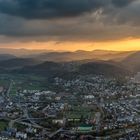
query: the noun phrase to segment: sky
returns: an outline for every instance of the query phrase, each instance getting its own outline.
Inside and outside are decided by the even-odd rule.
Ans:
[[[87,51],[98,49],[122,51],[131,50],[140,50],[140,20],[139,16],[140,12],[140,0],[0,0],[0,48],[12,48],[17,49],[21,48],[32,49],[64,50],[74,51],[77,50],[89,50]]]

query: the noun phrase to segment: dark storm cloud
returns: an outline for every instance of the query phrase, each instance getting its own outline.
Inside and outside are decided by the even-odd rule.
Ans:
[[[79,15],[85,12],[89,12],[90,11],[98,8],[104,4],[105,4],[104,0],[1,0],[0,3],[0,11],[7,14],[16,16],[25,17],[23,18],[38,19],[50,18],[61,17],[66,17]]]
[[[135,37],[140,37],[140,21],[139,17],[140,9],[140,0],[0,0],[0,36],[5,36],[5,37],[10,38],[14,38],[14,40],[23,41],[21,40],[28,41],[35,41],[33,40],[42,41],[47,41],[51,40],[55,41],[82,40],[88,40],[101,41],[115,39],[130,37],[130,36]],[[2,37],[3,41],[4,41],[3,37]]]
[[[111,4],[114,4],[114,6],[122,7],[132,2],[132,0],[0,0],[0,10],[3,14],[4,13],[11,15],[18,16],[29,19],[45,19],[63,17],[71,17],[81,15],[81,14],[89,12],[94,11],[100,8],[103,8]]]
[[[134,0],[112,0],[112,2],[115,6],[120,7],[126,6],[127,5],[131,3],[132,2],[134,2]]]

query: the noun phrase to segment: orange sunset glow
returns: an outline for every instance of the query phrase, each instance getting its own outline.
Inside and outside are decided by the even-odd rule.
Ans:
[[[123,51],[127,51],[140,50],[140,39],[135,39],[130,38],[126,39],[112,41],[92,42],[65,42],[60,42],[56,43],[55,41],[43,42],[14,42],[6,44],[7,43],[0,44],[0,47],[3,48],[11,48],[18,49],[23,48],[33,50],[42,50],[40,49],[47,50],[64,51],[69,51],[84,50],[88,51],[100,49],[101,50],[106,50]]]

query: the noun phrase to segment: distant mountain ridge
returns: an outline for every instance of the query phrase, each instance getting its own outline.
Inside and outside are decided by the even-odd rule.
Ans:
[[[0,56],[2,54],[3,55],[4,54],[13,55],[17,57],[23,57],[23,55],[26,59],[26,56],[30,56],[31,54],[31,56],[37,54],[39,54],[45,52],[53,52],[53,50],[34,50],[26,49],[22,48],[24,49],[20,48],[22,49],[18,49],[4,48],[0,48]]]
[[[108,51],[100,50],[90,51],[86,51],[78,50],[80,51],[70,52],[50,52],[38,54],[28,55],[30,56],[18,57],[7,54],[0,54],[0,71],[3,72],[13,72],[13,70],[16,72],[21,73],[30,74],[32,73],[41,75],[46,76],[65,76],[63,77],[90,74],[104,75],[107,76],[115,76],[115,77],[123,75],[124,76],[132,74],[137,72],[140,71],[140,51],[134,52],[122,52]]]
[[[131,54],[132,54],[136,51],[119,51],[101,50],[95,50],[91,51],[79,50],[73,52],[67,51],[63,51],[45,50],[35,50],[19,49],[1,48],[0,49],[0,55],[6,54],[8,55],[12,55],[16,57],[25,58],[30,58],[46,61],[63,62],[76,61],[92,59],[95,60],[112,60],[119,61],[123,60],[123,59]]]
[[[83,51],[67,52],[54,52],[42,53],[38,55],[34,55],[32,58],[33,58],[44,61],[48,61],[61,62],[65,62],[76,61],[92,59],[95,60],[111,60],[120,61],[126,57],[133,53],[133,52],[129,51],[131,52],[124,52],[108,51],[99,50],[96,50],[92,51]]]

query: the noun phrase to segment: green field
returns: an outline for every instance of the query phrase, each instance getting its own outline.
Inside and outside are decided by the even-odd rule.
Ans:
[[[1,131],[5,130],[8,126],[8,122],[3,120],[1,120],[0,123],[0,131]]]
[[[12,87],[10,91],[10,95],[13,96],[15,96],[17,94],[17,90],[20,89],[25,90],[23,89],[30,90],[41,90],[46,89],[46,85],[47,85],[44,77],[43,77],[36,75],[28,75],[16,74],[10,75],[12,74],[0,74],[0,86],[3,86],[8,88],[10,84],[11,79],[13,82]]]
[[[82,107],[76,106],[77,107],[72,107],[72,109],[70,110],[65,112],[65,116],[68,118],[80,118],[82,116],[85,118],[93,118],[96,112],[92,110],[91,109],[86,107]]]
[[[1,79],[0,80],[0,86],[8,87],[8,86],[10,82],[9,80]]]

